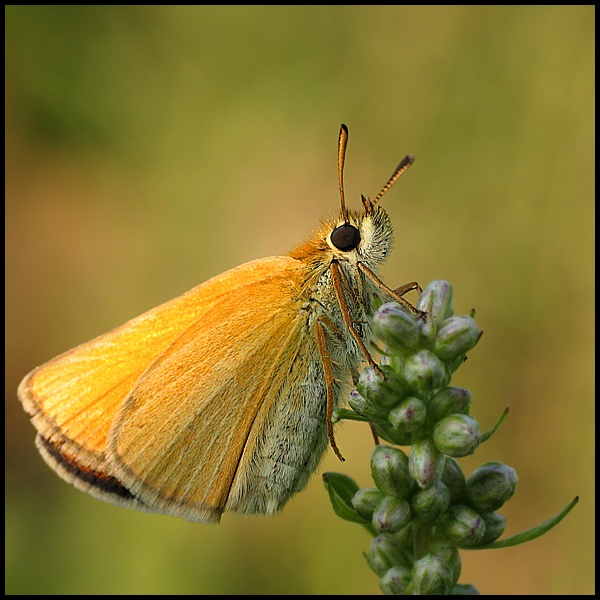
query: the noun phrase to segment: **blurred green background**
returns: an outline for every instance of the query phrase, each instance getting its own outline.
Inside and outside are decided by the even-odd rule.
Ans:
[[[8,6],[6,12],[6,593],[20,594],[378,594],[378,581],[363,559],[370,538],[363,529],[334,517],[319,476],[275,518],[242,518],[227,514],[218,528],[116,508],[82,494],[56,477],[36,454],[33,430],[15,397],[17,384],[30,369],[223,271],[251,259],[286,253],[316,227],[320,216],[338,208],[336,143],[341,121],[350,128],[345,195],[355,208],[362,193],[373,196],[405,153],[416,153],[417,163],[382,201],[396,226],[396,246],[382,276],[390,285],[443,278],[454,284],[456,312],[463,315],[475,306],[484,337],[453,382],[473,390],[473,414],[486,430],[507,405],[512,412],[499,432],[461,465],[467,473],[489,459],[511,464],[521,477],[516,495],[504,509],[509,536],[552,517],[577,493],[582,499],[572,514],[550,534],[527,545],[498,551],[463,553],[463,582],[472,582],[485,594],[586,594],[594,591],[594,6],[470,7],[324,7]],[[342,471],[371,486],[368,463],[372,441],[367,427],[348,423],[338,429],[337,442],[348,461],[341,466],[330,451],[320,470]]]

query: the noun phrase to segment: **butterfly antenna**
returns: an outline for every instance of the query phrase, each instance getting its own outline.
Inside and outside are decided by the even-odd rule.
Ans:
[[[348,139],[348,130],[345,124],[341,124],[338,142],[338,174],[341,208],[341,212],[345,223],[348,223],[348,211],[346,207],[343,180],[343,172],[345,160],[346,150]]]
[[[371,205],[374,206],[381,198],[385,193],[408,169],[413,163],[415,159],[415,155],[410,154],[403,158],[397,167],[394,172],[378,194],[371,202]]]

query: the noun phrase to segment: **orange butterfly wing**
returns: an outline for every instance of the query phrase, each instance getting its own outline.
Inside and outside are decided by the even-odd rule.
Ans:
[[[282,347],[294,360],[285,340],[297,339],[305,273],[303,263],[289,257],[276,257],[250,262],[225,273],[95,339],[65,353],[32,371],[19,386],[19,395],[38,432],[38,445],[46,461],[64,478],[84,490],[109,501],[157,511],[174,512],[173,503],[181,502],[181,516],[203,520],[217,520],[246,439],[258,412],[267,410],[265,402],[275,399],[267,391],[276,385],[274,367],[281,359]],[[210,466],[211,474],[185,463],[200,460],[200,455],[208,458],[202,463]],[[243,362],[252,362],[253,381],[245,380]],[[226,455],[236,457],[228,471],[219,467]],[[204,518],[196,512],[199,505],[210,507]],[[241,395],[236,402],[230,402],[228,394]],[[234,410],[227,415],[224,408],[233,403]]]

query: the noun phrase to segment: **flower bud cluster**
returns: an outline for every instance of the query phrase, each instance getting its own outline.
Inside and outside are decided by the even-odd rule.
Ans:
[[[478,593],[474,586],[458,584],[461,567],[458,549],[486,545],[496,540],[504,531],[505,518],[495,512],[514,494],[518,477],[513,469],[500,463],[486,463],[466,478],[456,459],[472,454],[483,439],[479,424],[470,414],[472,395],[468,390],[450,385],[451,377],[480,338],[480,332],[472,316],[453,316],[452,286],[444,281],[434,281],[425,288],[416,307],[420,312],[413,316],[397,303],[383,304],[374,316],[374,332],[386,348],[381,368],[365,367],[349,400],[351,408],[370,423],[379,437],[394,445],[410,447],[409,454],[394,446],[376,445],[371,457],[371,472],[375,487],[359,489],[350,500],[356,514],[376,532],[366,556],[370,566],[379,577],[382,591],[389,594],[465,594]]]
[[[396,302],[382,305],[375,315],[373,324],[376,336],[388,347],[381,367],[371,366],[364,369],[355,390],[351,393],[349,402],[352,409],[370,421],[381,438],[398,445],[418,444],[425,434],[433,440],[435,448],[442,454],[457,457],[473,453],[482,437],[478,424],[469,414],[472,394],[467,390],[449,385],[452,374],[464,360],[466,353],[473,348],[479,339],[480,333],[472,316],[453,316],[452,289],[446,281],[433,281],[423,292],[417,305],[418,315],[410,314]],[[421,450],[423,456],[431,458],[431,448]]]

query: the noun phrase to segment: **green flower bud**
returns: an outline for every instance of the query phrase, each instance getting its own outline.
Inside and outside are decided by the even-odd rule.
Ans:
[[[360,395],[356,389],[353,389],[349,395],[349,403],[352,408],[357,412],[361,414],[367,414],[367,408],[368,406],[366,400]]]
[[[514,494],[518,480],[516,472],[513,468],[498,462],[489,462],[476,469],[466,481],[465,501],[476,510],[481,513],[492,512],[502,507]]]
[[[389,412],[387,408],[383,407],[377,403],[367,399],[360,395],[357,390],[352,390],[349,395],[348,402],[352,409],[356,412],[370,419],[386,419]]]
[[[424,312],[428,313],[430,319],[437,323],[441,323],[453,315],[454,310],[453,305],[453,290],[451,284],[446,281],[440,280],[434,280],[425,287],[417,303],[416,308]]]
[[[421,332],[423,337],[430,342],[434,341],[437,330],[437,322],[433,319],[429,317],[428,311],[423,311],[427,313],[427,317],[421,322]]]
[[[426,397],[429,393],[438,388],[445,386],[449,381],[450,377],[446,366],[435,354],[428,350],[420,350],[420,351],[407,357],[404,365],[403,374],[406,381],[419,397]]]
[[[450,592],[450,595],[480,595],[479,590],[472,584],[456,584]]]
[[[409,457],[409,472],[411,477],[416,481],[420,488],[426,488],[431,487],[434,483],[440,479],[445,463],[445,456],[439,452],[430,438],[425,437],[412,444]]]
[[[406,394],[406,387],[390,365],[384,365],[380,371],[373,367],[369,366],[362,370],[357,386],[357,389],[360,395],[366,400],[367,406],[377,406],[380,413],[387,415],[385,409],[388,409],[399,401]]]
[[[451,568],[438,556],[431,554],[427,554],[415,562],[412,571],[412,593],[418,595],[447,595],[453,585]]]
[[[474,347],[479,339],[480,333],[474,320],[469,316],[458,316],[450,318],[443,322],[438,331],[434,343],[434,353],[443,360],[451,360],[463,355]]]
[[[443,527],[446,534],[449,538],[459,546],[467,546],[479,544],[485,533],[485,524],[481,516],[474,510],[470,507],[462,504],[451,505],[447,512],[448,517],[443,523]]]
[[[460,577],[462,566],[460,555],[458,550],[455,545],[447,541],[439,540],[432,542],[429,546],[430,553],[437,556],[442,559],[443,562],[451,568],[452,576],[452,582],[456,583]]]
[[[397,541],[393,535],[387,534],[381,534],[372,540],[366,554],[366,560],[373,571],[381,578],[391,568],[397,566],[402,566],[411,568],[412,564],[411,552]]]
[[[388,416],[389,421],[396,430],[404,432],[412,432],[420,430],[426,419],[427,414],[427,410],[424,403],[420,399],[413,397],[408,397],[394,407],[393,407]]]
[[[374,332],[379,339],[386,344],[392,353],[403,353],[415,348],[421,340],[420,326],[414,317],[405,310],[396,302],[390,302],[382,305],[375,314],[373,320]]]
[[[409,502],[412,516],[414,520],[423,523],[433,522],[444,514],[449,507],[451,498],[450,490],[440,480],[428,488],[419,490],[412,495]]]
[[[463,472],[460,466],[456,460],[448,456],[445,462],[445,466],[442,474],[441,481],[449,488],[451,495],[451,503],[454,504],[461,503],[466,485],[466,480]]]
[[[399,446],[409,446],[412,442],[412,433],[399,431],[393,428],[391,424],[387,421],[373,421],[372,423],[378,436],[382,439]]]
[[[504,532],[506,524],[506,517],[495,512],[491,512],[487,513],[481,513],[481,516],[485,522],[486,530],[484,535],[480,543],[482,545],[490,544],[497,540]]]
[[[435,424],[433,431],[433,440],[437,449],[443,453],[453,457],[463,457],[473,453],[479,444],[481,439],[481,432],[478,422],[473,418],[467,415],[459,414],[454,414],[442,419]]]
[[[414,532],[413,527],[409,525],[397,533],[393,536],[395,540],[405,548],[410,549],[411,560],[414,560],[412,550],[414,547]],[[412,567],[412,563],[408,566]]]
[[[413,485],[408,469],[408,457],[404,452],[397,448],[384,445],[377,445],[374,449],[371,456],[371,471],[373,479],[377,487],[385,494],[402,497],[407,497],[411,492]]]
[[[384,496],[384,497],[373,513],[372,522],[376,530],[380,533],[395,533],[399,531],[409,524],[411,517],[410,507],[407,501],[396,496]]]
[[[384,493],[375,488],[363,488],[358,490],[351,500],[351,504],[359,515],[365,519],[371,521],[375,509],[384,497]]]
[[[389,569],[380,580],[380,588],[385,595],[405,595],[411,579],[411,569],[401,566],[396,566]]]
[[[427,415],[429,423],[433,425],[439,420],[452,414],[468,414],[472,399],[472,395],[470,391],[463,388],[451,386],[446,386],[437,392],[427,405]]]

